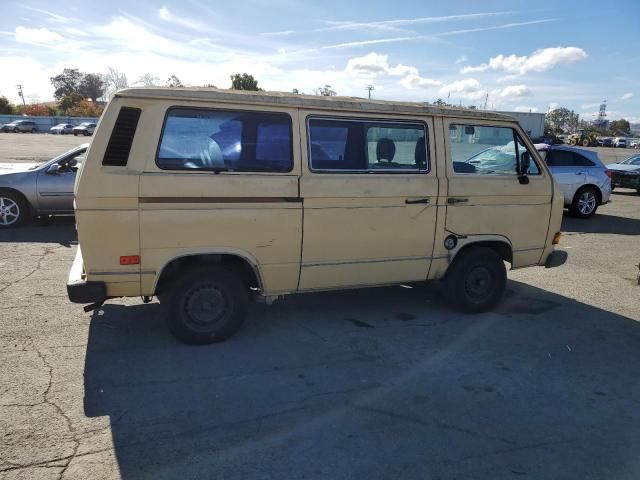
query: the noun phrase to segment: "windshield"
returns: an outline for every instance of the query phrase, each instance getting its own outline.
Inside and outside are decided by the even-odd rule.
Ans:
[[[29,170],[33,170],[40,167],[44,165],[49,165],[53,163],[61,161],[68,157],[72,158],[87,151],[87,145],[83,145],[70,150],[65,152],[47,161],[39,163],[29,168]]]
[[[636,155],[627,159],[620,163],[623,163],[621,164],[634,165],[640,165],[640,155]]]

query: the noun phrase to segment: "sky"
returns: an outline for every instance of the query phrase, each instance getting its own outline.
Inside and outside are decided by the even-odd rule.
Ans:
[[[148,1],[21,1],[0,0],[0,94],[20,102],[15,85],[22,84],[27,102],[50,101],[54,93],[49,78],[67,68],[104,74],[110,66],[126,74],[131,86],[144,74],[152,74],[161,85],[173,73],[186,85],[214,85],[228,89],[231,73],[252,73],[264,89],[310,93],[327,83],[340,95],[366,97],[368,85],[374,85],[373,98],[432,102],[439,98],[452,103],[499,110],[545,112],[560,105],[572,109],[588,120],[593,118],[601,102],[606,99],[609,119],[625,118],[640,123],[640,43],[639,32],[640,0],[622,0],[608,4],[586,0],[491,1],[371,0],[367,2],[282,0],[229,2],[184,0]]]

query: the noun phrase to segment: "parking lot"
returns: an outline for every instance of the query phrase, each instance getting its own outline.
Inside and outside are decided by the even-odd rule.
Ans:
[[[182,346],[167,333],[159,303],[144,305],[138,299],[112,300],[91,315],[67,301],[65,281],[77,246],[73,218],[46,219],[12,231],[0,231],[0,433],[0,479],[203,479],[207,478],[452,479],[548,478],[553,479],[637,479],[640,475],[640,289],[637,278],[640,255],[640,195],[620,188],[591,220],[564,217],[562,247],[569,252],[568,264],[556,269],[533,268],[510,272],[506,298],[493,312],[479,315],[458,314],[443,303],[438,284],[415,285],[291,296],[272,305],[253,304],[245,327],[228,342],[204,347]],[[88,139],[70,136],[0,134],[0,161],[44,160]],[[600,149],[605,164],[632,155],[632,150]]]

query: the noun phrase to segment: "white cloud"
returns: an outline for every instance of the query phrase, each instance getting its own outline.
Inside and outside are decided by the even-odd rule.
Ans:
[[[408,89],[421,88],[429,88],[438,86],[442,85],[442,82],[433,79],[422,77],[416,73],[411,73],[402,78],[398,83],[402,86]]]
[[[345,71],[356,76],[372,79],[381,76],[399,76],[403,77],[398,83],[405,88],[409,89],[420,88],[427,88],[441,85],[440,81],[420,76],[418,67],[399,64],[390,67],[387,55],[372,52],[364,56],[352,58],[348,60]]]
[[[556,102],[551,102],[549,105],[549,111],[551,111],[557,109],[559,106],[560,105]]]
[[[464,93],[475,92],[480,90],[480,84],[478,80],[471,78],[467,79],[454,81],[453,82],[442,87],[441,93]]]
[[[465,55],[463,55],[461,56],[455,60],[455,62],[456,64],[465,63],[469,60],[468,59]]]
[[[523,26],[533,25],[542,23],[546,23],[558,20],[554,18],[550,18],[548,19],[543,19],[524,22],[512,23],[498,25],[492,26],[457,30],[444,32],[436,34],[436,36],[449,36],[480,32],[496,30],[507,29]]]
[[[587,58],[587,54],[583,49],[575,47],[554,47],[537,50],[529,56],[518,56],[514,54],[507,56],[501,54],[495,57],[490,58],[489,63],[474,66],[464,67],[461,71],[463,74],[488,71],[488,70],[503,71],[515,75],[523,75],[529,72],[543,72],[549,70],[559,64],[567,64],[576,62]]]
[[[499,94],[502,97],[521,97],[529,95],[531,92],[530,88],[526,85],[523,84],[519,85],[513,85],[505,87]]]
[[[163,5],[160,9],[158,13],[160,18],[165,21],[177,25],[190,29],[203,32],[211,30],[207,26],[199,22],[183,17],[177,16],[169,11],[167,7]]]
[[[53,23],[60,23],[65,24],[70,23],[72,19],[46,10],[33,7],[25,5],[21,5],[21,7],[32,11],[41,14],[48,16],[47,21]]]
[[[320,47],[320,49],[338,49],[371,45],[400,42],[416,40],[429,38],[430,37],[418,36],[407,36],[403,37],[396,37],[381,39],[371,40],[355,41],[336,44],[328,45]]]
[[[515,113],[516,112],[529,112],[534,113],[538,112],[538,108],[534,107],[526,106],[518,106],[514,108]]]
[[[629,92],[622,95],[621,100],[628,100],[632,98],[634,94]]]
[[[15,27],[15,41],[23,43],[34,44],[42,46],[50,46],[56,42],[62,41],[63,37],[59,34],[44,27],[40,28],[31,28],[20,26]]]
[[[389,64],[387,55],[372,52],[364,56],[351,58],[347,61],[346,71],[362,76],[373,77],[383,74],[394,76],[400,76],[419,73],[416,67],[399,64],[392,68]]]
[[[399,19],[379,21],[364,22],[358,21],[324,21],[329,26],[316,30],[319,31],[344,31],[361,30],[370,31],[374,30],[383,31],[400,31],[402,27],[412,25],[428,23],[438,23],[459,20],[471,19],[504,15],[514,13],[509,11],[501,12],[486,12],[445,16],[425,17],[420,17],[405,19]]]
[[[294,30],[285,30],[283,31],[266,32],[259,34],[263,36],[274,37],[288,36],[293,34],[297,32]]]

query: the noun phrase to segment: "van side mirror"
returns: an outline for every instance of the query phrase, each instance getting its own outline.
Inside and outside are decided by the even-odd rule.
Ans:
[[[69,167],[74,167],[76,166],[78,162],[76,158],[73,158],[68,161],[66,165]]]
[[[46,174],[51,175],[55,175],[59,174],[61,170],[61,166],[58,162],[51,164],[46,171]]]

